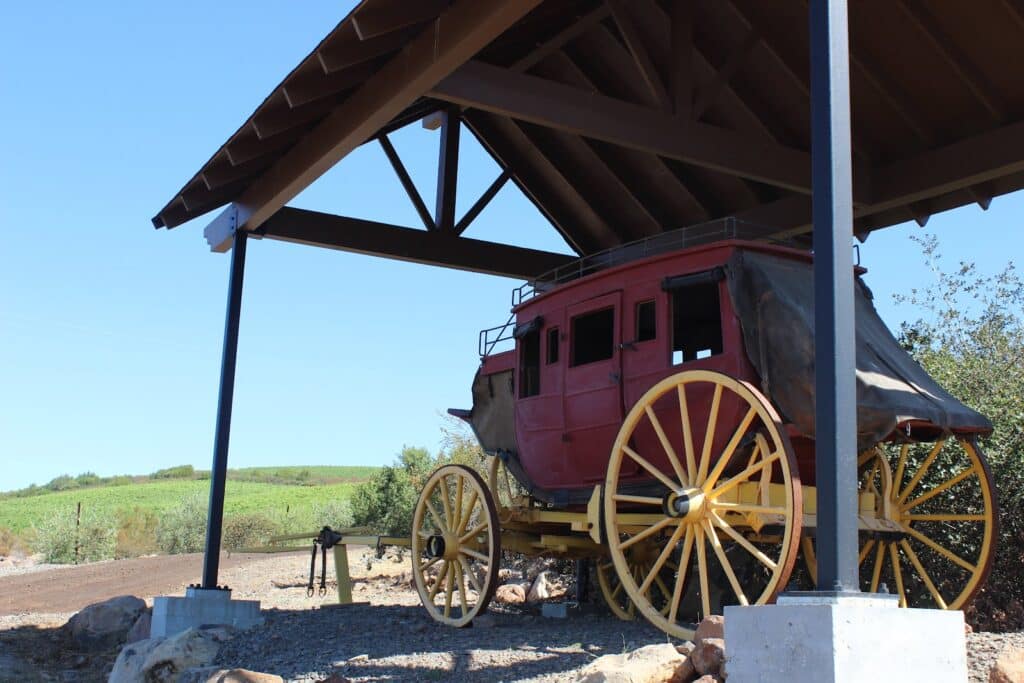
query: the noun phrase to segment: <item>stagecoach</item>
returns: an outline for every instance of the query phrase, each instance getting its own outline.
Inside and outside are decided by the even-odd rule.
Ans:
[[[813,581],[816,521],[812,253],[792,247],[742,240],[744,225],[729,221],[668,233],[589,256],[516,288],[509,323],[480,332],[481,363],[472,384],[472,409],[450,411],[469,422],[491,463],[487,479],[459,464],[440,467],[425,483],[416,505],[412,533],[413,575],[424,606],[436,621],[464,627],[487,606],[497,586],[502,550],[593,560],[601,592],[613,612],[626,620],[638,613],[669,635],[691,638],[696,622],[730,604],[768,604],[793,580]],[[901,605],[961,609],[981,587],[993,558],[997,506],[992,481],[976,439],[992,431],[989,421],[948,394],[913,361],[881,321],[859,267],[850,275],[855,281],[858,447],[860,560],[863,590],[895,592]]]

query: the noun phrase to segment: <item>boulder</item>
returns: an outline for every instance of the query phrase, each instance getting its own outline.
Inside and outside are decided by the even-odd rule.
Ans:
[[[1020,683],[1024,682],[1024,649],[1016,649],[1003,652],[989,673],[989,683]]]
[[[81,648],[87,650],[99,650],[109,648],[123,643],[129,631],[146,608],[145,602],[134,596],[119,596],[105,601],[88,605],[70,618],[64,628],[68,636]]]
[[[684,641],[677,645],[676,648],[677,652],[685,656],[690,656],[693,651],[695,647],[694,643],[691,641]]]
[[[495,592],[494,598],[497,602],[507,604],[523,604],[526,600],[526,590],[522,585],[514,583],[499,585]]]
[[[534,580],[526,595],[526,601],[530,603],[539,602],[550,598],[552,593],[552,587],[549,571],[542,571]]]
[[[580,672],[579,683],[684,683],[691,678],[693,672],[686,657],[678,653],[672,643],[661,643],[640,648],[631,652],[617,655],[605,655],[593,661]]]
[[[705,674],[695,680],[694,683],[719,683],[719,678],[711,675]]]
[[[179,677],[177,683],[283,683],[283,679],[279,676],[271,674],[251,671],[243,669],[225,669],[216,666],[187,669]]]
[[[709,615],[700,622],[694,636],[694,643],[698,644],[706,638],[711,638],[724,639],[724,617],[719,615]]]
[[[697,673],[715,675],[719,673],[725,658],[725,643],[723,639],[707,637],[696,642],[695,647],[690,657]]]
[[[221,643],[233,636],[234,628],[221,626],[213,628],[192,628],[167,638],[151,638],[127,645],[120,651],[107,683],[180,683],[183,673],[189,669],[204,667],[213,662]]]
[[[150,638],[152,616],[150,611],[147,610],[138,617],[127,634],[125,642],[129,644]]]

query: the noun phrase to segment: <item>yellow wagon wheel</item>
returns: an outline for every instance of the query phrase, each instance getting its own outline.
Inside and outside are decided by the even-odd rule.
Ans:
[[[860,455],[861,492],[873,494],[878,529],[862,530],[860,551],[861,581],[864,590],[876,592],[882,583],[899,596],[901,606],[959,609],[971,600],[986,579],[993,559],[998,516],[993,484],[984,457],[972,441],[947,434],[933,443],[882,444]]]
[[[500,529],[497,512],[483,479],[471,468],[460,465],[446,465],[435,471],[426,482],[415,507],[411,542],[414,581],[422,603],[432,618],[444,624],[459,627],[467,626],[474,617],[485,610],[497,586],[500,557]]]
[[[728,604],[763,604],[771,601],[786,583],[796,558],[802,519],[802,500],[797,464],[780,418],[768,401],[753,386],[718,372],[699,370],[678,373],[659,382],[641,397],[627,415],[614,444],[608,466],[603,510],[610,553],[619,581],[639,612],[657,627],[675,637],[692,638],[698,620]],[[656,544],[660,551],[642,577],[634,575],[628,551],[643,542]],[[671,579],[667,601],[660,603],[660,584],[668,568]]]
[[[636,608],[618,577],[614,563],[610,557],[601,557],[595,562],[598,584],[605,602],[616,617],[626,621],[632,621],[636,615]],[[630,572],[636,582],[640,583],[651,569],[655,560],[662,549],[654,544],[638,544],[636,552],[628,552]],[[667,561],[652,586],[650,600],[661,612],[666,613],[669,608],[672,592],[674,564]]]

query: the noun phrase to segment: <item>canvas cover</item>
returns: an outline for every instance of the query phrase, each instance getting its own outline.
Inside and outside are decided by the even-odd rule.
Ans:
[[[738,251],[727,266],[728,285],[734,308],[741,322],[746,353],[761,377],[762,390],[784,417],[806,434],[814,435],[814,301],[813,268],[810,263],[755,251]],[[891,434],[897,425],[909,420],[924,420],[945,430],[992,431],[990,420],[960,402],[939,386],[900,346],[874,308],[870,291],[858,276],[855,288],[858,447],[862,449],[872,446]]]

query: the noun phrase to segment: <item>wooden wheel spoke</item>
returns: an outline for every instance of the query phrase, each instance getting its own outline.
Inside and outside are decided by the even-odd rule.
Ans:
[[[674,449],[668,439],[652,407],[647,405],[645,411],[669,460],[675,474],[679,481],[679,486],[686,486],[689,480],[688,474],[683,471],[682,466]]]
[[[637,453],[627,445],[623,445],[622,448],[624,452],[671,491],[679,491],[681,486],[670,479],[656,467]]]
[[[893,479],[893,485],[896,491],[900,491],[910,446],[910,444],[903,444],[900,449],[900,452],[896,472]]]
[[[978,567],[965,560],[939,544],[924,534],[913,528],[908,528],[905,530],[918,540],[948,560],[972,573],[977,571]]]
[[[463,567],[468,578],[474,589],[478,594],[482,595],[484,591],[475,573],[471,564],[462,563],[460,559],[460,563]]]
[[[456,531],[457,534],[462,534],[472,516],[473,511],[478,499],[478,495],[475,490],[471,490],[470,493],[468,505],[463,512],[460,513],[460,521]]]
[[[623,589],[623,585],[620,581],[614,589],[611,594],[614,597],[618,595]]]
[[[861,453],[858,458],[858,468],[863,467],[871,457],[878,457],[877,448],[872,448]]]
[[[422,529],[418,529],[417,531],[417,535],[422,538],[424,539],[428,539],[433,535]]]
[[[961,521],[982,522],[987,521],[987,517],[983,514],[921,514],[919,515],[911,514],[909,515],[903,515],[902,519],[909,521],[930,522],[952,522]]]
[[[440,532],[448,531],[448,528],[436,510],[433,504],[428,499],[424,498],[425,506],[433,519]]]
[[[464,533],[458,540],[460,547],[484,530],[489,528],[489,523],[485,521],[472,529]]]
[[[450,618],[452,604],[455,587],[454,571],[449,570],[447,578],[445,593],[444,616],[446,618]]]
[[[938,455],[945,443],[945,439],[942,439],[937,442],[928,455],[905,489],[900,494],[897,499],[898,503],[902,504],[913,491],[924,476]]]
[[[900,607],[907,607],[907,602],[902,573],[897,546],[894,543],[889,545],[890,555],[894,574],[897,586]]]
[[[440,490],[440,496],[444,513],[444,518],[447,524],[446,530],[452,530],[457,520],[454,520],[447,475],[439,478],[438,487]]]
[[[457,580],[460,599],[460,603],[462,611],[461,616],[466,616],[469,611],[468,601],[466,593],[466,570],[459,558],[455,560],[458,570],[458,578]]]
[[[709,542],[719,561],[740,604],[746,606],[749,602],[739,583],[732,566],[728,559],[717,534],[709,521],[705,520],[704,525]]]
[[[470,548],[460,547],[459,549],[459,553],[463,554],[489,564],[491,559],[486,555]]]
[[[442,559],[443,558],[438,557],[434,557],[419,565],[417,569],[421,572],[425,571]]]
[[[674,532],[651,567],[639,589],[640,594],[646,594],[649,589],[651,584],[658,575],[667,559],[674,550],[677,543],[681,540],[685,530],[684,525],[679,525]]]
[[[710,498],[716,498],[743,482],[748,480],[754,475],[781,458],[782,454],[779,450],[771,454],[756,464],[747,468],[741,472],[723,482],[716,488],[707,493]]]
[[[455,506],[454,505],[455,516],[453,523],[456,529],[462,528],[462,519],[465,515],[462,504],[463,502],[464,478],[458,476],[456,485]]]
[[[685,393],[685,386],[679,383],[677,390],[684,440],[684,449],[687,466],[688,479],[687,484],[692,486],[694,482],[694,477],[697,469],[695,452],[693,443],[692,428],[690,422],[688,411],[688,406]]]
[[[705,431],[700,463],[695,484],[700,485],[705,481],[708,469],[711,451],[713,446],[723,388],[723,384],[716,384],[710,409],[707,426]]]
[[[704,533],[702,527],[696,527],[696,539],[699,577],[701,596],[701,601],[703,612],[702,617],[708,616],[711,612],[706,550],[704,546]]]
[[[719,456],[714,468],[702,484],[702,488],[707,491],[713,488],[716,483],[735,452],[739,444],[757,413],[755,407],[751,406],[728,442],[725,448]]]
[[[965,469],[928,492],[912,500],[904,505],[904,509],[908,510],[918,506],[934,497],[955,486],[976,472],[973,465]]]
[[[947,605],[929,575],[906,539],[902,539],[900,544],[910,561],[930,592],[938,607],[942,609],[947,609]]]
[[[870,593],[876,593],[878,590],[885,551],[885,543],[879,542],[877,546],[877,550],[870,588]]]
[[[636,543],[656,533],[675,522],[678,522],[674,518],[666,517],[657,523],[640,532],[626,540],[620,543],[620,548],[624,550]]]
[[[449,571],[449,566],[450,564],[448,560],[444,560],[442,568],[437,577],[436,582],[429,592],[429,598],[431,602],[434,600],[442,585],[446,581]]]
[[[693,528],[688,526],[686,532],[680,560],[680,567],[677,571],[674,586],[670,600],[671,606],[668,617],[669,621],[674,623],[677,619],[678,615],[678,610],[682,597],[682,592],[686,579],[686,575],[693,546],[695,536]]]
[[[858,566],[862,565],[869,554],[872,548],[876,542],[874,539],[869,539],[864,545],[861,549],[858,558]]]
[[[715,526],[721,529],[732,539],[760,562],[773,571],[777,568],[778,564],[758,549],[739,533],[729,525],[716,514],[712,512],[711,519]]]

